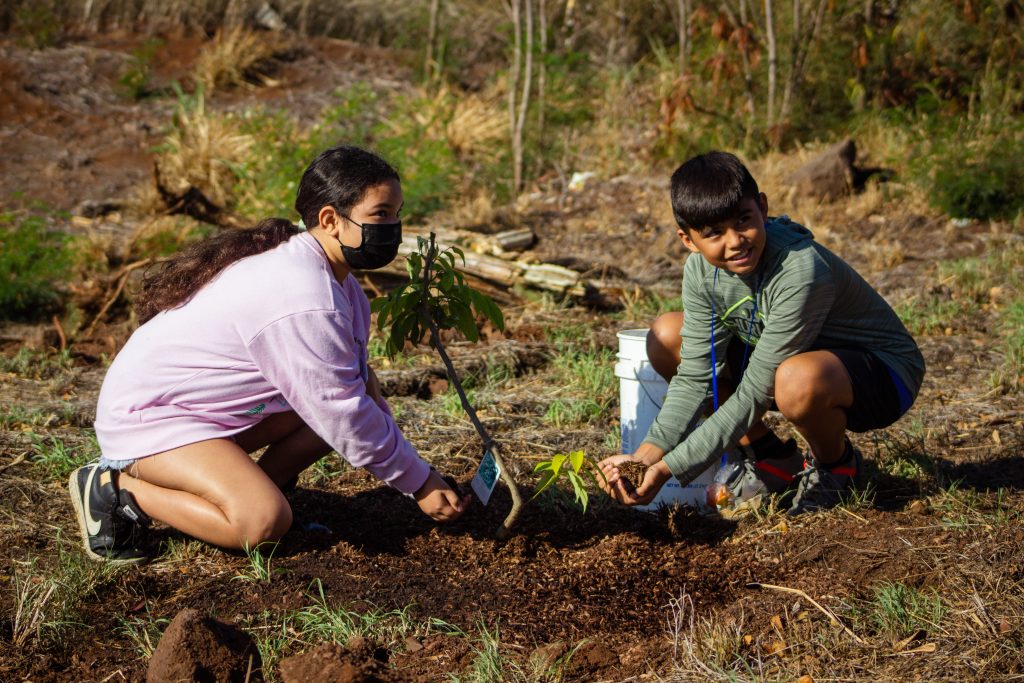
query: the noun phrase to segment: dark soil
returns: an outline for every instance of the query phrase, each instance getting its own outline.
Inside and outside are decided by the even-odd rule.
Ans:
[[[154,530],[151,543],[165,555],[155,564],[123,569],[80,600],[74,622],[60,635],[12,645],[16,604],[13,577],[35,559],[50,567],[78,535],[63,482],[31,463],[33,433],[60,439],[72,449],[86,446],[105,355],[115,352],[127,328],[123,317],[89,346],[71,350],[77,360],[69,371],[0,375],[0,404],[51,416],[0,432],[0,578],[4,584],[0,630],[0,680],[145,680],[149,665],[124,634],[125,619],[170,620],[181,614],[215,616],[220,625],[268,635],[261,618],[308,606],[321,587],[328,602],[360,610],[406,609],[417,624],[440,619],[468,635],[422,628],[403,642],[338,645],[287,640],[266,673],[281,680],[440,680],[472,670],[481,625],[500,631],[501,654],[520,666],[568,659],[565,681],[626,681],[671,675],[681,656],[666,621],[671,605],[690,600],[698,620],[711,620],[743,643],[750,661],[782,662],[806,672],[841,671],[846,680],[1003,678],[1022,673],[1023,620],[1017,610],[1024,581],[1024,533],[1016,522],[997,524],[977,516],[952,524],[963,511],[936,509],[924,501],[954,481],[978,497],[974,510],[1018,519],[1024,505],[1024,398],[990,391],[984,379],[1003,358],[990,330],[990,313],[980,309],[944,333],[919,338],[930,371],[912,413],[886,431],[853,437],[868,457],[873,498],[854,512],[727,521],[680,509],[651,514],[627,510],[595,495],[585,516],[556,494],[529,504],[513,538],[501,544],[492,537],[510,502],[501,486],[486,509],[478,504],[454,524],[436,526],[409,500],[357,470],[315,481],[308,474],[290,495],[296,522],[273,556],[273,576],[266,583],[233,580],[247,568],[246,557],[202,546],[189,550],[183,537],[167,529]],[[70,211],[86,200],[124,199],[150,176],[150,150],[172,108],[168,98],[129,102],[115,92],[119,71],[136,40],[109,37],[37,53],[0,41],[0,202],[44,201]],[[562,261],[597,278],[619,278],[626,290],[642,286],[677,293],[684,251],[675,236],[661,177],[594,180],[577,194],[543,187],[516,219],[538,231],[537,259]],[[884,634],[868,631],[870,670],[848,670],[826,645],[795,665],[774,647],[781,627],[813,644],[833,631],[824,616],[790,594],[748,587],[751,582],[795,588],[835,609],[856,606],[888,581],[951,592],[971,586],[985,603],[958,603],[956,613],[975,616],[961,631],[929,634],[941,646],[935,656],[898,657],[883,647]],[[893,203],[879,222],[850,219],[843,204],[812,207],[815,225],[828,227],[838,250],[893,302],[933,291],[934,261],[982,253],[1000,236],[998,226],[975,224],[951,230],[944,219]],[[563,427],[542,420],[551,386],[543,355],[530,352],[480,412],[526,483],[533,461],[573,448],[607,454],[606,436],[617,423],[614,407],[592,423]],[[239,108],[252,96],[309,114],[323,93],[372,74],[403,75],[386,53],[335,41],[318,43],[279,67],[277,88],[217,95],[210,106]],[[421,453],[466,484],[475,466],[481,445],[465,417],[449,418],[428,397],[440,390],[436,371],[388,376],[402,428]],[[598,313],[579,307],[547,311],[512,305],[508,339],[544,347],[545,328],[576,325],[590,331],[583,343],[614,349],[616,330],[648,324],[650,313]],[[882,461],[900,439],[931,456],[924,478],[891,473]],[[194,39],[169,40],[162,84],[186,72],[199,46]],[[903,244],[909,256],[896,266],[875,266],[872,257],[879,238]],[[4,328],[4,355],[13,356],[28,337],[53,341],[53,334]],[[979,634],[967,653],[961,639]],[[378,644],[392,653],[385,663]]]

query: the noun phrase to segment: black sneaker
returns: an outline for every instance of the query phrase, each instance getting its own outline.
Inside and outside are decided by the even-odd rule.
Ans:
[[[113,470],[101,469],[97,463],[91,463],[74,471],[69,477],[69,488],[71,499],[77,515],[86,552],[91,558],[119,562],[139,562],[149,558],[149,554],[141,546],[151,519],[141,510],[130,492],[118,490],[114,482]]]
[[[862,467],[862,455],[847,438],[844,455],[840,462],[831,467],[825,467],[817,463],[812,455],[808,455],[807,466],[798,477],[797,489],[791,506],[787,513],[790,517],[809,512],[833,508],[842,502],[844,498],[854,487]]]

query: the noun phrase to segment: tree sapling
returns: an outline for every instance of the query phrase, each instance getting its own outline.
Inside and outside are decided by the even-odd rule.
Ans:
[[[378,328],[383,331],[390,325],[384,350],[392,358],[403,349],[406,341],[419,342],[429,331],[429,343],[438,353],[465,410],[482,441],[484,452],[491,453],[501,472],[501,479],[509,489],[513,507],[495,534],[500,540],[507,537],[519,514],[523,503],[519,490],[510,470],[506,468],[497,445],[481,422],[467,396],[459,376],[448,355],[440,335],[440,329],[457,329],[470,341],[478,341],[480,337],[475,316],[483,316],[500,330],[504,329],[503,315],[492,299],[468,286],[462,274],[455,267],[456,256],[466,263],[463,251],[454,246],[439,250],[433,232],[428,238],[417,237],[417,250],[405,258],[409,281],[388,294],[372,301],[372,308],[378,315]]]

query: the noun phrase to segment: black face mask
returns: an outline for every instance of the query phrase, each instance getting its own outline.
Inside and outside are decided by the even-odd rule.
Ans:
[[[370,223],[359,224],[349,218],[344,217],[361,228],[362,238],[361,246],[355,248],[349,247],[340,242],[344,258],[350,267],[359,270],[371,270],[380,268],[390,263],[396,256],[402,240],[402,225],[401,221],[394,223],[382,223],[378,224]]]

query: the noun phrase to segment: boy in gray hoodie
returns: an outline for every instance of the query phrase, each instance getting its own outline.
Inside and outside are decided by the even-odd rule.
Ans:
[[[789,510],[790,515],[836,506],[853,486],[862,466],[861,455],[846,436],[846,431],[862,432],[889,426],[908,410],[919,391],[926,367],[918,347],[891,307],[842,259],[815,242],[810,231],[785,217],[769,218],[767,198],[744,165],[733,155],[715,151],[686,161],[672,176],[671,197],[680,239],[692,254],[684,266],[683,313],[666,313],[655,322],[647,340],[651,364],[670,381],[667,397],[643,444],[632,454],[609,457],[601,462],[609,495],[627,505],[648,504],[671,475],[688,483],[729,451],[735,455],[725,483],[731,507],[741,505],[759,493],[795,490]],[[779,410],[809,445],[808,453],[801,454],[792,440],[784,444],[761,420],[768,409]],[[647,468],[638,487],[619,474],[618,465],[637,461]],[[715,411],[703,422],[699,421],[711,401]]]

